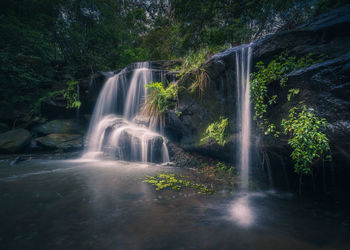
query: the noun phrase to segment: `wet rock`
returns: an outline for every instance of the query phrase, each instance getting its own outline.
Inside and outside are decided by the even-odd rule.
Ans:
[[[76,115],[76,110],[72,109],[67,109],[66,106],[66,101],[64,97],[62,96],[52,96],[54,97],[49,97],[44,101],[40,104],[40,113],[45,117],[49,119],[54,119],[61,118],[59,119],[70,118],[74,118]]]
[[[83,148],[83,139],[81,135],[75,134],[50,134],[43,137],[36,138],[36,140],[35,140],[38,144],[44,148],[49,149],[60,149],[64,151],[69,151],[78,150]]]
[[[143,157],[147,158],[149,162],[162,162],[162,156],[163,138],[160,134],[153,133],[147,130],[138,128],[125,128],[121,133],[116,146],[117,148],[116,152],[116,156],[124,160],[140,161],[145,160],[141,158]]]
[[[20,152],[26,148],[29,144],[31,140],[31,135],[29,131],[24,129],[16,129],[0,134],[0,151],[6,153],[13,153]]]
[[[8,125],[5,123],[1,123],[0,121],[0,133],[3,132],[10,130],[9,129]]]
[[[72,119],[64,119],[60,120],[53,120],[37,126],[32,130],[34,131],[41,135],[56,134],[72,134],[81,132],[78,125],[77,124],[76,120]]]
[[[325,62],[313,66],[293,73],[289,76],[288,88],[301,88],[300,100],[305,100],[306,104],[314,108],[321,117],[325,117],[330,123],[328,135],[332,137],[332,142],[335,147],[339,147],[350,156],[348,141],[348,128],[350,124],[349,101],[349,74],[350,63],[348,59],[350,48],[350,32],[348,28],[350,24],[350,4],[332,11],[313,20],[309,23],[295,29],[271,35],[252,43],[253,59],[252,65],[259,61],[268,62],[285,50],[289,50],[291,55],[298,57],[311,53],[315,55],[326,54]],[[197,91],[191,92],[189,88],[193,82],[193,76],[185,77],[178,82],[179,87],[178,98],[178,109],[181,113],[179,117],[169,116],[171,119],[166,119],[165,130],[166,134],[170,139],[179,143],[182,147],[192,151],[216,157],[227,155],[226,160],[232,161],[232,157],[229,158],[229,150],[224,149],[222,154],[215,143],[205,145],[201,144],[200,140],[209,124],[218,120],[221,116],[229,118],[230,124],[230,134],[235,134],[237,129],[236,118],[237,97],[236,88],[236,51],[243,47],[237,46],[216,54],[203,64],[203,68],[209,76],[210,80],[204,95]],[[287,114],[291,104],[277,107],[271,111],[271,116],[276,117]],[[231,149],[235,146],[232,142]],[[252,71],[256,70],[253,65]]]
[[[149,126],[150,118],[146,116],[139,115],[135,117],[134,117],[132,121],[132,122],[136,124],[144,127],[148,127]]]

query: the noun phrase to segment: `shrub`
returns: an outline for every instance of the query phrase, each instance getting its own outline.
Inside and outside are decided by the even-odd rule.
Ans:
[[[326,136],[322,131],[327,125],[327,121],[323,118],[321,119],[315,115],[312,111],[307,109],[308,108],[304,105],[300,108],[293,107],[289,113],[289,120],[283,119],[282,122],[283,132],[290,135],[290,138],[287,143],[292,147],[293,151],[291,157],[294,163],[294,171],[299,174],[304,174],[306,175],[311,174],[311,165],[318,159],[326,154],[330,149],[328,138]],[[326,159],[330,159],[329,154]]]
[[[226,140],[228,133],[228,127],[229,123],[228,118],[226,118],[220,117],[220,121],[217,121],[210,124],[207,128],[205,132],[205,137],[201,139],[201,142],[206,141],[211,138],[215,139],[215,140],[219,145],[223,146],[226,144]]]
[[[250,84],[252,100],[254,104],[254,108],[255,112],[254,119],[258,121],[260,127],[266,134],[274,134],[275,138],[279,136],[279,133],[276,129],[276,125],[271,123],[265,116],[268,107],[278,102],[278,95],[268,96],[268,85],[274,82],[278,82],[281,88],[285,87],[288,80],[287,75],[293,71],[301,68],[310,66],[314,64],[322,61],[323,54],[315,58],[311,53],[298,59],[292,56],[289,56],[287,51],[282,53],[268,64],[266,67],[263,62],[259,62],[256,64],[257,72],[251,74],[252,79]],[[287,96],[287,100],[290,101],[293,96],[299,94],[300,90],[298,89],[290,89]]]

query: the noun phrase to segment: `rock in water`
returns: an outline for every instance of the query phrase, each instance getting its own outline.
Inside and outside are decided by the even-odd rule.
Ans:
[[[36,141],[39,145],[44,147],[48,149],[60,149],[64,151],[71,151],[81,149],[83,146],[82,136],[75,134],[49,134],[49,135],[42,137],[37,138]]]
[[[20,152],[27,146],[28,146],[31,140],[31,136],[30,132],[24,129],[16,129],[0,134],[0,151],[6,153],[13,153]]]

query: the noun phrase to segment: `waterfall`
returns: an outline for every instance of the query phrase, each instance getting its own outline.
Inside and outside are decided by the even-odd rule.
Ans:
[[[239,144],[237,152],[238,161],[238,165],[240,170],[241,176],[241,189],[248,189],[249,185],[249,176],[250,154],[251,126],[251,117],[250,94],[250,87],[249,85],[250,81],[249,79],[251,63],[252,51],[251,47],[248,44],[237,49],[235,55],[236,73],[237,95],[237,121],[239,132]]]
[[[131,75],[125,69],[107,79],[98,97],[89,126],[86,143],[87,145],[83,158],[97,158],[104,154],[111,155],[123,160],[150,162],[165,162],[169,161],[168,150],[166,144],[166,140],[162,135],[152,131],[152,127],[138,124],[132,121],[140,114],[140,109],[147,97],[146,86],[149,82],[154,81],[158,74],[154,73],[160,73],[160,79],[165,74],[158,70],[152,70],[148,62],[136,63]]]

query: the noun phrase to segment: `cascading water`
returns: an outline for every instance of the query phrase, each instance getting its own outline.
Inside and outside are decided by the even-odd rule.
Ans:
[[[252,50],[250,46],[243,46],[236,50],[236,73],[237,95],[237,125],[238,123],[240,134],[238,152],[238,164],[240,169],[241,175],[241,189],[248,189],[249,183],[249,175],[250,153],[251,127],[251,117],[250,94],[250,76],[249,78],[251,64]]]
[[[150,69],[149,63],[144,62],[135,64],[135,68],[130,77],[127,77],[127,73],[125,69],[108,79],[104,85],[100,93],[96,103],[90,124],[87,136],[87,148],[83,158],[95,158],[104,153],[115,156],[123,160],[127,160],[147,162],[169,162],[169,157],[165,138],[161,135],[153,131],[144,125],[137,125],[131,121],[140,113],[140,109],[146,98],[146,84],[153,81],[154,70]]]

